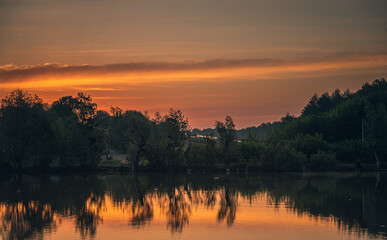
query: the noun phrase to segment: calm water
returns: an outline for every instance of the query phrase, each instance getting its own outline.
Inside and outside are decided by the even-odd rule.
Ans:
[[[187,175],[169,174],[142,174],[135,176],[128,174],[107,174],[51,175],[40,177],[32,175],[0,176],[0,234],[3,239],[23,239],[27,238],[60,239],[220,239],[344,239],[387,239],[387,174],[368,173],[359,175],[344,173],[304,174],[283,174],[232,174],[227,176],[223,174],[191,174]]]

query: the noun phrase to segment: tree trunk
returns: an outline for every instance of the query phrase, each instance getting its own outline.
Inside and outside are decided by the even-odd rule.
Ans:
[[[225,183],[225,199],[228,207],[232,206],[231,205],[230,197],[229,188],[229,180],[227,175],[226,174]]]
[[[142,137],[140,144],[139,144],[137,152],[135,158],[133,159],[132,166],[132,171],[133,173],[137,172],[137,169],[140,157],[141,154],[145,145],[145,141]]]
[[[229,172],[230,171],[229,164],[229,144],[226,143],[225,150],[225,158],[226,172]]]
[[[188,185],[189,181],[189,176],[187,175],[191,173],[187,173],[186,176],[184,187],[184,189],[186,192],[190,201],[192,201],[192,198],[191,191]]]
[[[137,167],[139,159],[139,154],[137,154],[133,160],[132,165],[132,173],[136,173],[137,171]]]
[[[143,194],[139,185],[138,177],[136,173],[134,171],[132,175],[136,191],[138,200],[139,200],[141,206],[145,205],[144,204],[144,198]]]
[[[184,159],[185,163],[186,171],[191,171],[190,166],[189,159],[188,161],[188,156],[191,146],[191,142],[190,135],[188,135],[188,145],[185,151],[184,152]]]
[[[380,168],[380,161],[378,156],[376,152],[377,151],[374,151],[374,155],[376,160],[376,168],[379,172]]]
[[[377,172],[376,178],[375,189],[376,190],[377,190],[379,185],[380,179],[380,172]]]

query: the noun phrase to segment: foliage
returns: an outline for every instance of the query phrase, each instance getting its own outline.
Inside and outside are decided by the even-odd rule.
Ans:
[[[235,140],[235,134],[236,136],[235,129],[235,125],[232,118],[230,116],[226,116],[225,121],[225,122],[216,121],[215,124],[215,128],[220,136],[219,140],[224,148],[225,160],[226,169],[228,170],[229,169],[230,159],[230,147],[231,143]]]
[[[303,170],[306,163],[307,159],[306,155],[301,152],[297,152],[294,148],[289,145],[282,142],[280,142],[274,145],[272,144],[267,144],[262,154],[262,159],[260,165],[262,169],[269,170],[294,171],[299,171]]]
[[[323,93],[320,97],[316,94],[312,97],[302,111],[302,116],[317,114],[323,113],[333,109],[334,108],[340,103],[347,99],[351,94],[350,94],[349,90],[347,90],[343,93],[338,89],[336,89],[330,96],[328,92]]]
[[[294,138],[289,141],[289,143],[296,151],[301,152],[305,154],[309,157],[313,154],[314,154],[321,150],[326,151],[330,149],[330,147],[328,143],[324,140],[321,134],[309,135],[311,134],[306,134],[298,133]]]
[[[68,96],[61,97],[50,106],[46,104],[37,96],[18,89],[13,91],[1,101],[0,114],[0,165],[1,169],[48,168],[52,167],[69,168],[94,168],[100,166],[102,159],[108,162],[112,154],[123,154],[121,162],[126,158],[133,171],[137,171],[137,168],[151,170],[169,169],[173,170],[184,169],[239,169],[242,165],[245,169],[293,171],[310,170],[334,170],[348,164],[360,169],[362,164],[376,163],[376,169],[385,166],[387,157],[387,84],[384,78],[373,82],[364,84],[362,88],[352,93],[336,90],[331,94],[314,95],[298,117],[287,114],[278,121],[244,129],[236,130],[233,119],[228,115],[224,122],[216,121],[213,129],[191,130],[188,120],[180,110],[171,109],[165,114],[156,113],[153,119],[140,112],[112,107],[110,115],[107,111],[97,111],[97,106],[86,93],[78,93],[76,97]]]
[[[376,164],[378,169],[380,166],[380,159],[385,159],[387,156],[387,113],[385,104],[381,103],[374,107],[369,105],[366,110],[366,121],[365,119],[366,125],[366,141],[368,149],[373,153],[376,159]]]
[[[0,117],[0,149],[3,154],[1,161],[5,165],[18,169],[35,166],[46,167],[52,162],[58,146],[57,139],[57,134],[55,125],[58,123],[50,113],[45,110],[42,100],[35,95],[30,94],[24,91],[17,89],[12,92],[1,101]]]
[[[252,165],[256,164],[259,160],[263,151],[263,146],[261,142],[253,135],[249,135],[246,139],[242,140],[240,144],[240,150],[239,148],[242,158],[244,166],[245,164],[245,169],[247,170],[248,165]]]
[[[335,170],[337,167],[338,163],[337,163],[335,154],[327,152],[322,151],[318,151],[320,152],[311,155],[311,161],[310,166],[311,170],[315,170],[319,171],[324,170]]]
[[[136,171],[140,159],[145,152],[146,147],[148,143],[151,133],[151,123],[149,119],[144,116],[141,112],[133,111],[127,111],[122,114],[118,114],[112,118],[111,123],[112,146],[119,149],[123,152],[128,154],[129,161],[132,165],[132,170]]]

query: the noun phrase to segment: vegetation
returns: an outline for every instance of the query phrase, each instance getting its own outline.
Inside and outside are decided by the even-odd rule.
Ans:
[[[180,110],[171,109],[164,115],[158,113],[152,118],[146,114],[132,110],[125,111],[117,107],[111,108],[111,112],[97,111],[97,106],[86,93],[79,93],[76,97],[68,96],[62,97],[51,105],[46,104],[37,96],[19,89],[15,90],[1,100],[0,117],[0,168],[19,170],[36,168],[41,169],[75,169],[128,168],[135,172],[141,170],[159,171],[164,170],[243,170],[278,170],[283,171],[365,169],[378,169],[386,167],[387,149],[387,81],[376,80],[371,84],[367,83],[355,93],[335,91],[331,94],[314,95],[304,108],[301,115],[297,117],[287,114],[279,121],[236,131],[232,117],[227,116],[224,122],[216,121],[214,129],[192,130],[187,119]]]

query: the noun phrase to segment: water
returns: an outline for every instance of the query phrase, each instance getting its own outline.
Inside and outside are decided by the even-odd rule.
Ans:
[[[387,239],[387,178],[385,174],[368,173],[358,174],[344,173],[298,174],[283,173],[247,174],[191,174],[187,175],[171,174],[141,174],[134,176],[127,174],[62,174],[41,176],[31,175],[0,175],[0,235],[4,239],[90,239],[273,239]]]

